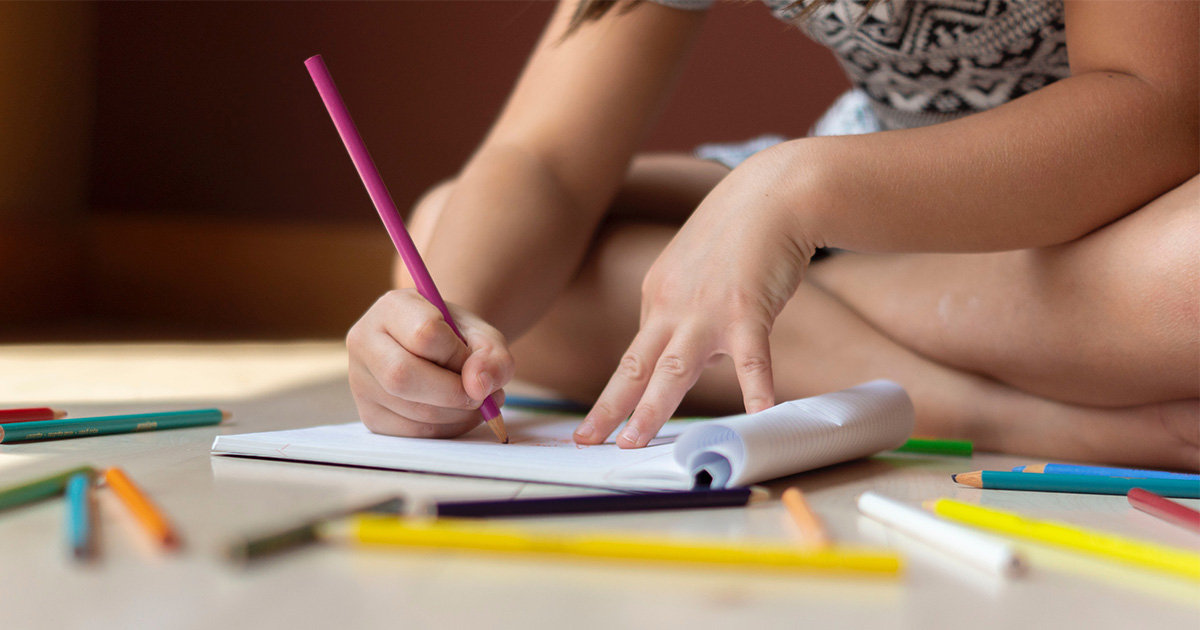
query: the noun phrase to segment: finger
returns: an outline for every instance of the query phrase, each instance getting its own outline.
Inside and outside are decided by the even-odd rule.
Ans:
[[[370,345],[368,351],[359,355],[360,364],[369,372],[372,378],[379,386],[379,393],[382,397],[398,399],[440,407],[458,409],[474,409],[479,407],[483,398],[472,398],[463,387],[461,375],[414,355],[385,334],[379,334],[375,343]]]
[[[653,370],[654,362],[661,353],[668,340],[668,334],[650,329],[643,329],[637,334],[593,407],[575,431],[574,438],[578,444],[598,444],[604,441],[618,425],[628,417],[645,390]]]
[[[646,445],[675,411],[686,393],[698,380],[708,358],[712,353],[712,342],[703,335],[678,332],[656,362],[653,374],[627,425],[617,437],[616,444],[621,448],[639,448]]]
[[[470,352],[466,345],[446,322],[440,310],[415,292],[407,291],[392,291],[379,301],[380,308],[379,319],[382,329],[398,343],[413,354],[458,373]]]
[[[456,437],[469,431],[482,422],[480,417],[457,423],[427,423],[417,422],[402,416],[383,406],[366,400],[358,405],[360,418],[366,427],[374,433],[401,437],[442,438]]]
[[[774,406],[775,402],[772,365],[769,340],[769,330],[759,322],[751,322],[739,323],[731,332],[730,353],[743,397],[746,413],[755,413]]]
[[[369,402],[381,406],[398,415],[414,422],[436,424],[457,424],[477,420],[482,417],[477,409],[459,409],[406,400],[389,395],[372,375],[363,366],[350,366],[350,385],[357,403]]]
[[[489,396],[511,381],[515,373],[515,361],[501,332],[477,319],[460,327],[468,342],[471,353],[462,366],[462,385],[471,397],[481,400]]]

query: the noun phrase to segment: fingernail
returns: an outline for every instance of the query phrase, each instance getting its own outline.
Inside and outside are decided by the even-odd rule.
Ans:
[[[481,372],[478,377],[478,381],[486,396],[487,395],[491,394],[494,381],[488,372]]]
[[[621,432],[620,437],[632,444],[637,444],[640,437],[640,432],[636,426],[630,424]]]
[[[575,431],[575,436],[585,440],[591,438],[595,432],[595,427],[590,421],[586,420],[580,424]]]

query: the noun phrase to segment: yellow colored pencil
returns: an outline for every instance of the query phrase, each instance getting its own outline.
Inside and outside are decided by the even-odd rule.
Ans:
[[[574,534],[530,531],[448,519],[433,521],[407,520],[394,517],[363,515],[351,522],[350,537],[360,543],[544,554],[570,555],[619,559],[696,563],[796,571],[859,572],[896,575],[901,567],[900,559],[894,552],[866,549],[834,548],[807,552],[785,544],[740,544],[728,542],[685,542],[660,538],[647,538],[614,534]]]
[[[1200,554],[1176,548],[1128,539],[1107,533],[1054,522],[1029,519],[1013,513],[990,509],[949,499],[940,499],[929,503],[929,507],[937,514],[950,519],[982,528],[1065,548],[1092,555],[1115,559],[1134,565],[1168,572],[1200,581]]]
[[[813,512],[801,491],[797,488],[791,487],[784,491],[781,497],[782,502],[799,530],[801,548],[815,550],[822,549],[831,546],[831,540],[817,515]]]
[[[180,540],[174,528],[164,514],[136,484],[120,468],[114,467],[106,470],[104,477],[105,482],[131,511],[139,522],[154,539],[168,549],[174,549],[180,547]]]

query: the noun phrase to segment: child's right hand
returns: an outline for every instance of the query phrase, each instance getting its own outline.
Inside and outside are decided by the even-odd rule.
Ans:
[[[502,387],[515,375],[515,365],[503,334],[473,314],[450,305],[452,316],[467,342],[463,342],[443,319],[441,312],[414,289],[390,291],[380,298],[349,331],[346,340],[349,353],[349,381],[361,420],[372,432],[407,437],[453,437],[466,432],[483,421],[479,408],[486,397],[498,392],[495,403],[503,403]]]

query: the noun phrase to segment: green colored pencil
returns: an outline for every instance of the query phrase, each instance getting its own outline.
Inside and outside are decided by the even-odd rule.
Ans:
[[[188,427],[215,425],[228,417],[228,413],[217,409],[192,410],[81,418],[0,424],[0,443],[11,443],[36,440],[49,440]]]
[[[930,439],[913,438],[906,441],[901,447],[897,448],[894,452],[902,452],[957,456],[971,456],[973,452],[973,443],[964,440]]]
[[[951,476],[956,483],[984,489],[994,489],[1124,495],[1132,488],[1141,488],[1166,497],[1189,498],[1200,498],[1200,480],[1130,478],[1083,475],[1031,474],[1023,472],[995,471],[975,471]]]
[[[60,495],[64,493],[67,482],[73,475],[81,473],[92,475],[96,472],[91,466],[80,466],[45,477],[6,488],[0,490],[0,511]]]

